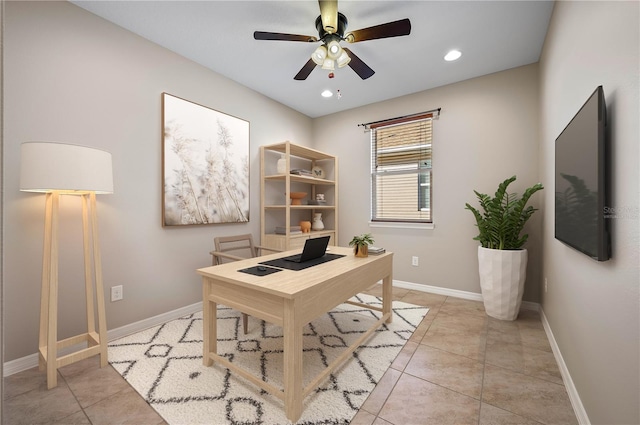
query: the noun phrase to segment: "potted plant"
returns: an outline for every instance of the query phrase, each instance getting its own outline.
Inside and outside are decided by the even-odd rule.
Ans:
[[[359,236],[354,236],[352,240],[349,242],[349,246],[354,246],[354,252],[356,257],[368,257],[368,245],[375,243],[371,235],[372,234],[363,234]]]
[[[526,189],[521,197],[514,193],[507,193],[507,188],[517,177],[513,176],[499,185],[494,197],[474,191],[478,199],[483,213],[466,202],[466,208],[472,212],[475,218],[479,233],[474,239],[482,243],[478,248],[480,282],[486,313],[491,316],[503,320],[516,320],[522,300],[526,276],[527,250],[522,248],[528,238],[528,234],[521,235],[524,226],[536,209],[526,205],[530,197],[536,192],[543,189],[543,185],[538,183]]]

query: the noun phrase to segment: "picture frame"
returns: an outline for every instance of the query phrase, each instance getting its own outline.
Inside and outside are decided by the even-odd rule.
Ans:
[[[162,156],[162,185],[163,189],[162,222],[163,226],[182,226],[248,222],[250,209],[249,200],[249,152],[250,122],[164,92],[162,92],[162,137],[163,141]]]

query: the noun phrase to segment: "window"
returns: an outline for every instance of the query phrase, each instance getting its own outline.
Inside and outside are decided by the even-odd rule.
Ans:
[[[387,121],[380,124],[371,124],[372,159],[371,164],[372,212],[372,221],[387,222],[432,223],[432,114],[423,114],[409,119],[400,119]]]

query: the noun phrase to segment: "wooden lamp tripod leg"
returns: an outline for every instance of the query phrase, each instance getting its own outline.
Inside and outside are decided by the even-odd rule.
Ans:
[[[91,277],[88,251],[89,247],[88,241],[87,206],[87,196],[90,203],[90,214],[91,233],[93,244],[93,259],[96,290],[96,298],[98,318],[98,335],[93,337],[98,341],[100,348],[100,363],[102,368],[108,364],[107,345],[107,335],[105,305],[102,275],[102,270],[100,248],[98,234],[98,225],[95,193],[92,192],[83,196],[83,221],[85,229],[84,235],[85,245],[85,280],[87,299],[87,314],[91,316],[88,320],[89,325],[88,332],[90,336],[95,334],[94,309]]]
[[[87,195],[82,195],[82,210],[83,232],[83,242],[84,268],[86,304],[87,324],[87,330],[89,334],[95,334],[95,313],[94,304],[93,281],[91,262],[91,236],[89,224],[89,208]],[[90,345],[94,345],[90,341]]]
[[[45,220],[41,298],[39,349],[39,369],[47,371],[47,388],[51,389],[57,385],[57,305],[58,283],[58,223],[59,193],[53,192],[46,195]]]

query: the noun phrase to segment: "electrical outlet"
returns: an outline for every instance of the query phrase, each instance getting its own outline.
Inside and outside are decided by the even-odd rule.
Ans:
[[[115,286],[111,287],[111,302],[118,301],[123,299],[123,286],[121,285],[117,285],[119,286]]]
[[[547,293],[548,289],[548,282],[546,277],[545,276],[544,283],[544,292]]]
[[[412,259],[412,266],[419,266],[419,257],[415,256],[413,256]]]

